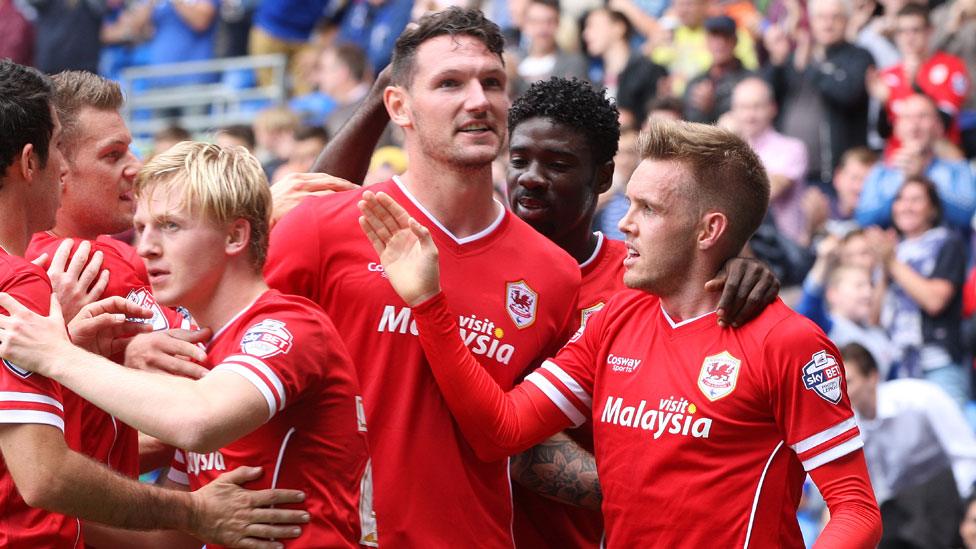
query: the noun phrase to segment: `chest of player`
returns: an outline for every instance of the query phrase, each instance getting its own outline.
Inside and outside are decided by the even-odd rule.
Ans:
[[[556,339],[565,330],[560,324],[573,304],[567,301],[567,289],[557,288],[540,272],[519,268],[517,261],[502,260],[495,254],[458,255],[447,252],[440,255],[441,283],[451,310],[456,313],[461,339],[475,357],[503,387],[511,387],[519,376],[547,350],[557,348]],[[361,372],[372,363],[395,362],[408,369],[410,363],[420,362],[423,352],[419,344],[417,327],[412,311],[394,291],[373,252],[351,247],[334,255],[329,262],[334,284],[329,284],[323,300],[326,310],[342,334]],[[372,377],[369,371],[362,378]]]

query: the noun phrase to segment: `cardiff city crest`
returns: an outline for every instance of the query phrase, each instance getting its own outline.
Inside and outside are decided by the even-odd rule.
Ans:
[[[803,382],[806,389],[814,391],[817,395],[835,405],[840,402],[842,395],[841,380],[843,376],[840,366],[834,357],[824,350],[813,354],[811,360],[802,369]]]
[[[143,287],[136,289],[130,291],[126,299],[152,312],[152,317],[148,319],[136,318],[127,318],[127,321],[136,322],[152,325],[153,331],[168,329],[169,325],[167,320],[155,298],[148,289]]]
[[[506,284],[506,311],[517,328],[522,329],[532,325],[535,321],[537,312],[538,294],[530,288],[524,280],[520,280],[515,282],[510,282]]]
[[[241,340],[241,348],[244,353],[263,359],[288,352],[293,344],[293,336],[287,328],[285,323],[274,319],[265,319],[250,327]]]
[[[706,357],[703,362],[698,379],[698,387],[710,401],[715,401],[728,395],[735,389],[738,375],[742,362],[726,351],[719,354]]]

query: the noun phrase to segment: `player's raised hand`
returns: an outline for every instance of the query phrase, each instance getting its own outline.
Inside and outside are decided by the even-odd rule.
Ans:
[[[192,493],[195,511],[191,534],[208,543],[247,549],[277,549],[284,545],[270,540],[297,538],[301,532],[300,525],[308,523],[310,519],[308,512],[294,509],[273,509],[274,505],[301,503],[305,498],[304,493],[296,490],[273,489],[254,491],[241,488],[244,483],[258,479],[263,473],[259,467],[240,467],[223,474],[212,482]]]
[[[207,328],[199,330],[173,329],[153,332],[136,336],[125,349],[125,365],[130,368],[167,373],[195,379],[202,378],[209,371],[200,365],[206,358],[206,352],[196,344],[207,342],[212,336],[212,331]]]
[[[358,204],[363,215],[359,218],[360,225],[378,254],[384,270],[394,289],[410,307],[419,304],[440,292],[438,254],[437,249],[428,230],[411,217],[404,209],[385,193],[375,194],[367,190]]]
[[[59,245],[48,265],[45,253],[34,261],[37,265],[45,268],[63,311],[65,318],[74,318],[83,307],[99,299],[107,286],[110,275],[108,270],[101,269],[104,254],[100,251],[91,252],[92,246],[91,241],[83,240],[72,255],[71,251],[75,241],[71,239],[65,239]]]
[[[74,344],[89,351],[103,356],[110,357],[124,350],[133,336],[153,330],[149,324],[132,320],[152,318],[152,312],[131,301],[118,296],[114,296],[86,305],[68,324],[68,331]]]
[[[775,276],[764,263],[756,259],[736,257],[728,260],[716,277],[706,283],[705,287],[707,291],[722,291],[718,307],[718,323],[723,326],[739,326],[758,315],[764,308],[775,300],[781,287]]]
[[[52,294],[49,316],[42,316],[32,311],[7,293],[0,293],[0,307],[7,311],[6,315],[0,314],[0,357],[26,370],[48,376],[47,368],[52,365],[57,350],[72,346],[67,333],[62,313],[55,294]],[[39,353],[37,349],[43,349],[47,352]]]

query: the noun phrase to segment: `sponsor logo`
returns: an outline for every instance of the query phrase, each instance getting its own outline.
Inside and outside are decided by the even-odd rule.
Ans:
[[[152,312],[152,317],[148,319],[136,318],[128,318],[127,320],[131,322],[137,322],[151,325],[154,331],[168,329],[169,325],[165,315],[152,294],[148,289],[145,287],[131,290],[125,298]]]
[[[726,351],[719,354],[706,357],[703,362],[698,379],[698,387],[711,402],[729,395],[735,388],[741,365],[741,361]]]
[[[202,472],[213,471],[222,471],[226,470],[225,461],[223,455],[218,451],[207,454],[200,454],[193,452],[186,452],[186,466],[188,474],[198,475]]]
[[[13,373],[21,378],[25,379],[31,376],[32,372],[21,368],[12,363],[5,359],[0,359],[7,368]]]
[[[637,359],[619,356],[610,353],[606,360],[606,364],[612,368],[610,369],[614,372],[633,373],[640,365],[642,361],[641,359]]]
[[[522,329],[526,328],[532,325],[536,318],[538,298],[538,294],[530,288],[524,280],[520,280],[515,282],[510,282],[506,284],[506,311],[517,328]]]
[[[255,356],[263,359],[272,357],[276,355],[288,353],[293,343],[293,336],[287,328],[285,323],[274,319],[265,319],[250,327],[241,339],[241,349],[246,354]]]
[[[514,345],[502,342],[505,335],[504,330],[487,317],[478,317],[474,315],[458,316],[459,332],[464,343],[474,355],[480,355],[493,359],[502,364],[508,365],[515,351]],[[399,307],[388,305],[384,308],[377,328],[377,332],[383,332],[418,335],[416,321],[412,319],[412,310],[407,307]]]
[[[603,308],[605,304],[601,302],[589,307],[585,308],[581,311],[580,328],[581,330],[584,329],[589,318],[594,314],[599,311]]]
[[[622,397],[609,396],[601,415],[601,422],[650,432],[656,440],[665,434],[701,438],[709,438],[712,422],[712,418],[694,417],[698,410],[696,405],[683,398],[675,398],[659,399],[658,407],[648,409],[648,400],[641,400],[636,406],[626,405]]]
[[[381,263],[373,262],[369,262],[366,269],[370,272],[379,272],[383,278],[388,278],[388,276],[385,272],[383,265]]]
[[[840,366],[834,357],[824,350],[813,354],[811,360],[802,369],[802,378],[805,389],[814,391],[818,396],[835,405],[840,402],[842,394],[841,384],[842,374]]]

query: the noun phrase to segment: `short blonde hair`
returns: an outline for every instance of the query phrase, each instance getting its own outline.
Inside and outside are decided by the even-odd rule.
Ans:
[[[728,131],[715,126],[679,121],[655,120],[638,138],[638,149],[641,159],[666,160],[679,162],[687,169],[693,181],[689,182],[688,194],[699,208],[699,216],[710,210],[722,212],[729,219],[723,252],[727,258],[737,255],[763,221],[769,202],[770,186],[766,171],[757,155],[743,139]]]
[[[194,216],[203,215],[209,221],[221,226],[242,218],[250,223],[249,247],[255,268],[261,270],[267,255],[272,199],[266,175],[259,161],[243,147],[236,146],[223,148],[214,144],[199,142],[183,141],[154,157],[142,167],[135,180],[135,193],[138,198],[149,198],[157,191],[182,196],[182,203]]]

